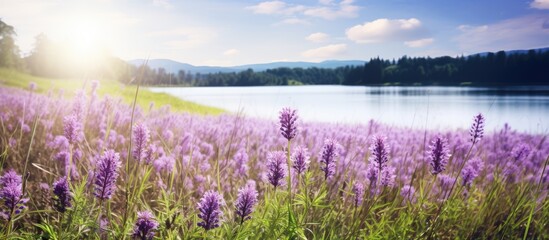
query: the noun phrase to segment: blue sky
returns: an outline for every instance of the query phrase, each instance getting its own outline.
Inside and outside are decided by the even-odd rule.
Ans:
[[[35,36],[43,32],[52,39],[80,49],[89,51],[100,47],[108,49],[112,54],[127,60],[138,58],[167,58],[196,65],[209,65],[226,66],[277,61],[320,61],[330,59],[341,59],[366,60],[377,56],[388,59],[409,56],[453,56],[488,51],[549,47],[549,0],[506,0],[460,1],[448,0],[438,1],[416,0],[337,0],[265,1],[244,0],[234,1],[192,1],[158,0],[141,1],[119,0],[61,1],[31,0],[0,0],[0,18],[16,28],[18,44],[25,55],[32,50]]]

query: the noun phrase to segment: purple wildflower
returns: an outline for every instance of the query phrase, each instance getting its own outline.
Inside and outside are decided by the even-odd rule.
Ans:
[[[132,151],[133,156],[137,161],[141,162],[144,157],[145,157],[145,153],[148,143],[150,139],[150,134],[149,130],[146,125],[142,124],[136,124],[133,129],[134,142],[133,153]]]
[[[268,170],[267,177],[269,182],[276,188],[285,184],[284,179],[286,175],[287,169],[286,157],[284,151],[276,151],[272,152],[269,152],[267,156],[267,166]]]
[[[293,110],[289,108],[284,108],[280,111],[280,115],[279,118],[281,127],[280,128],[281,134],[289,141],[295,137],[297,133],[297,129],[296,122],[298,117],[295,109]]]
[[[69,184],[66,177],[61,177],[60,179],[53,183],[53,192],[55,196],[54,199],[54,208],[58,211],[62,213],[66,211],[67,207],[72,207],[71,202],[72,196],[70,191]]]
[[[462,184],[467,187],[470,187],[474,179],[478,176],[484,165],[483,164],[482,160],[479,158],[474,158],[470,160],[469,160],[464,167],[461,173],[462,179]]]
[[[35,82],[31,82],[30,84],[29,82],[29,89],[31,92],[36,90],[37,88],[37,84]]]
[[[109,199],[111,198],[113,193],[116,188],[116,180],[118,176],[118,171],[121,165],[119,154],[111,150],[107,150],[97,163],[97,173],[95,181],[95,196],[102,200]]]
[[[356,182],[353,185],[352,189],[354,196],[354,203],[355,207],[357,207],[361,205],[363,200],[364,194],[364,187],[362,183]]]
[[[258,193],[256,189],[254,184],[246,184],[244,187],[238,190],[238,195],[235,204],[236,211],[235,212],[240,218],[240,222],[241,224],[246,220],[250,219],[250,216],[254,209],[254,207],[258,201]]]
[[[336,141],[332,139],[326,139],[324,143],[323,150],[320,161],[322,165],[321,164],[321,169],[324,173],[325,179],[326,180],[330,178],[334,175],[335,175],[336,161],[338,156],[339,156],[341,149],[341,145]]]
[[[388,160],[388,154],[389,148],[386,144],[385,142],[386,138],[381,136],[374,136],[372,139],[372,143],[370,147],[370,151],[372,152],[370,159],[370,160],[376,167],[378,171],[376,172],[381,173],[382,173],[384,168],[386,167]]]
[[[132,237],[135,239],[148,240],[153,239],[155,233],[154,231],[158,229],[159,223],[154,219],[154,215],[149,211],[143,211],[137,213],[137,219],[133,230]]]
[[[293,162],[292,166],[295,171],[299,175],[305,172],[307,169],[310,162],[310,155],[307,148],[300,146],[299,146],[295,148],[291,158]]]
[[[214,191],[207,191],[204,195],[200,200],[198,204],[198,208],[199,212],[198,217],[203,221],[198,223],[198,226],[203,227],[207,231],[216,228],[220,226],[220,219],[223,214],[220,208],[224,203],[223,197],[218,193]]]
[[[410,201],[412,201],[416,198],[414,196],[415,194],[415,189],[414,187],[409,185],[406,185],[402,187],[400,194],[401,196]]]
[[[0,191],[0,198],[4,203],[4,209],[0,212],[0,216],[8,221],[12,219],[12,214],[16,215],[22,212],[26,207],[24,204],[30,199],[26,198],[23,198],[22,185],[22,180],[21,176],[17,174],[14,170],[8,170],[0,179],[1,188]]]
[[[428,147],[430,147],[429,156],[430,163],[432,167],[431,174],[436,175],[440,173],[445,170],[445,167],[447,163],[448,158],[450,157],[449,150],[447,146],[447,140],[443,138],[439,137],[436,137],[436,139],[432,141],[431,145]]]
[[[81,126],[80,122],[78,122],[77,116],[73,115],[69,115],[64,118],[64,134],[70,145],[71,144],[72,145],[80,141],[81,137]]]
[[[485,120],[484,116],[480,113],[473,118],[473,123],[470,130],[471,139],[471,143],[472,141],[474,145],[476,143],[483,137],[484,131],[484,126]]]
[[[240,148],[237,152],[233,158],[233,162],[232,163],[234,164],[235,174],[239,176],[247,176],[249,168],[248,164],[249,158],[245,148]]]
[[[175,164],[175,160],[173,157],[169,156],[162,156],[153,162],[153,164],[155,168],[155,170],[159,173],[162,171],[167,171],[165,172],[170,173],[173,171]]]

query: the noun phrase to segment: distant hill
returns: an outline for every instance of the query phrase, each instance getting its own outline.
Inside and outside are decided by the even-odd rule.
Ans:
[[[284,67],[295,68],[310,68],[314,67],[321,68],[334,68],[351,65],[352,66],[362,65],[366,63],[365,61],[355,60],[330,60],[317,63],[311,62],[278,62],[255,64],[244,65],[228,67],[206,66],[196,66],[167,59],[152,59],[148,61],[148,66],[153,69],[164,68],[169,73],[176,73],[180,70],[184,70],[186,72],[207,74],[208,73],[216,73],[220,72],[224,73],[231,72],[237,72],[249,69],[253,69],[255,71],[263,71],[269,69]],[[132,65],[138,66],[144,63],[145,59],[136,59],[128,61]]]

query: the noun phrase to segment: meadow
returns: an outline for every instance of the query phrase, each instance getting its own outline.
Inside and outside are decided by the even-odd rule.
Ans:
[[[85,88],[78,88],[68,97],[48,89],[43,83],[30,83],[26,90],[6,87],[0,88],[0,161],[1,239],[325,239],[549,239],[548,169],[549,145],[547,136],[521,133],[506,125],[501,129],[484,129],[485,120],[482,114],[463,117],[463,128],[434,131],[390,126],[373,121],[360,125],[352,125],[302,122],[299,117],[299,109],[281,109],[279,119],[259,120],[236,114],[202,115],[178,111],[158,103],[148,106],[98,93],[109,87],[99,82],[92,82]]]

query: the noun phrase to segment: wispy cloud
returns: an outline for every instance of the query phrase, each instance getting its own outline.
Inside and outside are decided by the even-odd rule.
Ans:
[[[176,49],[184,49],[199,46],[205,45],[211,42],[217,35],[214,31],[206,28],[176,28],[167,30],[154,32],[149,33],[148,35],[153,37],[157,37],[161,39],[172,39],[168,41],[164,41],[164,45],[171,48]]]
[[[354,0],[343,0],[336,4],[331,0],[320,0],[319,4],[307,6],[303,5],[290,4],[283,1],[276,0],[274,1],[269,1],[261,2],[255,5],[246,7],[246,9],[253,11],[255,14],[276,15],[294,15],[301,14],[305,16],[324,18],[325,19],[331,20],[339,18],[350,18],[357,17],[360,7],[354,4]]]
[[[333,45],[329,45],[313,49],[312,49],[302,52],[302,56],[309,58],[316,59],[324,59],[334,57],[342,54],[346,52],[347,48],[347,44],[331,44]]]
[[[353,18],[358,16],[358,12],[360,8],[356,5],[354,5],[352,0],[343,0],[338,5],[334,6],[323,6],[313,7],[308,9],[304,11],[304,14],[308,16],[318,17],[326,19],[331,20],[339,18]]]
[[[549,9],[549,0],[534,0],[534,1],[530,3],[530,7],[532,8],[541,9]]]
[[[273,26],[288,25],[308,25],[312,24],[308,21],[303,19],[297,18],[287,18],[283,20],[272,25],[275,25]]]
[[[240,51],[236,49],[232,48],[233,49],[229,49],[223,52],[223,55],[227,56],[231,56],[236,55],[239,53],[240,53]]]
[[[265,1],[267,2],[262,2],[256,5],[245,7],[248,9],[253,11],[254,13],[259,14],[265,14],[270,15],[275,14],[290,15],[304,10],[305,8],[304,6],[300,5],[292,5],[282,1]]]
[[[306,37],[306,40],[317,43],[324,42],[327,40],[328,40],[329,35],[325,33],[319,32],[315,32],[317,33],[313,33]]]
[[[358,43],[373,43],[385,41],[409,41],[417,39],[425,35],[426,31],[422,27],[421,21],[415,18],[408,19],[379,19],[352,27],[346,30],[347,37],[351,40]]]
[[[420,39],[411,41],[405,41],[404,44],[409,47],[416,48],[424,47],[433,43],[434,41],[434,39],[432,38],[422,38],[424,39]]]
[[[173,7],[173,6],[170,2],[170,0],[153,0],[153,5],[159,7],[161,7],[167,9],[172,9]]]
[[[544,47],[549,46],[549,30],[548,25],[549,19],[549,15],[530,15],[522,17],[504,20],[496,23],[477,26],[462,25],[458,27],[460,33],[455,40],[462,51],[467,52],[492,51],[516,49],[524,49]]]

